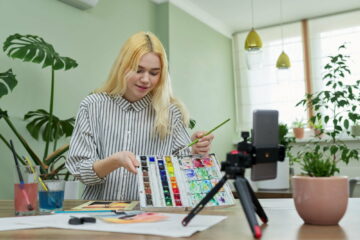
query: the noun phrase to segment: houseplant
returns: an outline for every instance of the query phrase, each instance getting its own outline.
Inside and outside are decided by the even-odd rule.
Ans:
[[[25,140],[15,128],[5,111],[1,111],[2,113],[1,117],[3,118],[14,133],[19,139],[30,156],[35,163],[40,166],[40,170],[43,178],[46,179],[58,177],[58,173],[64,168],[64,164],[54,165],[59,159],[64,158],[62,154],[67,151],[69,146],[66,145],[57,149],[57,141],[62,137],[66,137],[71,136],[74,123],[74,117],[63,120],[54,115],[55,71],[64,69],[67,70],[78,67],[76,61],[68,57],[63,57],[58,54],[52,45],[46,42],[43,38],[33,35],[27,35],[15,34],[8,37],[3,44],[3,50],[9,57],[19,59],[25,62],[31,62],[41,64],[43,68],[51,67],[51,85],[49,105],[49,112],[43,109],[39,109],[35,111],[29,111],[23,118],[30,121],[26,127],[32,137],[38,140],[40,134],[45,142],[45,147],[42,159],[32,150]],[[53,152],[49,155],[49,148],[51,141],[53,144]],[[2,138],[3,142],[8,146],[8,142]]]
[[[298,139],[302,139],[304,136],[304,131],[305,123],[303,119],[296,119],[292,124],[293,129],[294,137]]]
[[[43,69],[49,67],[51,71],[51,85],[49,105],[49,111],[42,109],[28,112],[23,118],[29,122],[26,127],[32,137],[38,140],[40,135],[45,143],[43,157],[40,158],[21,135],[12,122],[6,111],[0,109],[0,119],[4,120],[21,143],[35,164],[39,165],[42,179],[60,179],[61,174],[66,176],[63,177],[66,181],[69,175],[65,168],[65,163],[60,161],[66,157],[63,155],[69,148],[68,143],[58,149],[57,142],[60,138],[71,136],[73,129],[74,121],[73,117],[65,120],[61,120],[54,115],[55,71],[63,69],[68,70],[77,67],[76,61],[70,58],[61,56],[54,50],[53,46],[40,37],[32,35],[25,35],[15,34],[8,37],[4,43],[3,48],[4,52],[10,57],[20,59],[26,62],[30,62],[42,64]],[[9,147],[9,142],[4,136],[0,135],[1,140]],[[51,142],[53,146],[50,155],[49,150]],[[13,89],[14,84],[8,88]]]
[[[312,127],[314,134],[315,137],[321,138],[323,135],[324,131],[324,127],[322,123],[322,122],[317,119],[316,118],[315,122],[310,121],[309,124],[311,129]]]
[[[314,116],[309,119],[312,124],[319,122],[324,123],[324,138],[322,144],[319,139],[311,141],[300,149],[295,159],[297,163],[301,166],[304,176],[294,176],[292,180],[293,186],[293,195],[296,208],[299,214],[303,219],[305,223],[327,225],[337,224],[344,214],[346,209],[348,196],[348,181],[347,177],[335,177],[334,175],[339,172],[338,163],[343,162],[346,164],[353,160],[359,160],[358,151],[355,149],[351,149],[339,138],[343,132],[350,134],[349,128],[350,122],[354,122],[360,119],[360,115],[355,112],[359,106],[360,80],[356,81],[351,84],[345,84],[347,76],[351,73],[348,67],[347,62],[350,57],[344,54],[345,46],[341,45],[338,54],[329,57],[329,61],[324,68],[325,72],[322,79],[326,87],[321,91],[314,94],[307,94],[297,105],[313,108],[315,112]]]

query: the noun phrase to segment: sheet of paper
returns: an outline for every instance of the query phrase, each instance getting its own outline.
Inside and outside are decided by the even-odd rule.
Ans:
[[[14,230],[27,229],[35,228],[39,228],[38,226],[34,226],[31,222],[33,219],[33,217],[13,217],[9,218],[0,218],[0,231]]]
[[[36,228],[43,228],[47,227],[58,228],[83,230],[98,231],[116,232],[140,234],[147,234],[171,237],[187,237],[199,231],[203,231],[220,222],[226,218],[225,216],[220,216],[198,215],[191,221],[187,227],[182,227],[181,222],[186,215],[184,214],[163,214],[169,217],[163,221],[148,223],[121,224],[115,223],[109,223],[98,220],[96,224],[89,223],[78,225],[69,225],[68,222],[71,216],[75,216],[79,217],[84,216],[90,216],[83,214],[59,214],[46,216],[42,216],[11,218],[1,218],[1,221],[9,223],[8,226],[24,226]],[[12,229],[7,229],[1,228],[1,230],[10,230]]]

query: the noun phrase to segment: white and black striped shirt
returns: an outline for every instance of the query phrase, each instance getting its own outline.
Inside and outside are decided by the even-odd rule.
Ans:
[[[175,105],[171,105],[169,111],[169,119],[172,133],[162,140],[158,136],[154,134],[154,128],[155,112],[151,104],[151,97],[147,96],[140,100],[132,103],[121,97],[112,97],[104,93],[96,93],[88,96],[81,102],[73,134],[71,139],[68,157],[65,165],[72,174],[86,185],[83,195],[83,199],[94,200],[134,200],[138,199],[137,177],[124,168],[120,168],[112,172],[104,178],[99,178],[93,170],[93,163],[98,160],[103,159],[119,151],[129,151],[137,155],[170,155],[173,151],[186,145],[190,142],[190,138],[181,119],[181,112]]]

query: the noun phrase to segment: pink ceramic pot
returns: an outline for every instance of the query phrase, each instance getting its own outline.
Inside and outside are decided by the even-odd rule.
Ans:
[[[346,177],[317,177],[295,176],[292,177],[293,197],[296,209],[301,218],[308,224],[323,225],[336,225],[344,215],[347,207],[349,193],[348,178]]]
[[[302,139],[304,136],[304,128],[293,128],[294,137],[298,139]]]

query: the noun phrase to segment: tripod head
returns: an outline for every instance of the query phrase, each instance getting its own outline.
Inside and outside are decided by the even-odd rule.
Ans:
[[[226,172],[222,178],[192,210],[182,221],[183,226],[186,226],[195,215],[202,210],[205,206],[215,195],[222,187],[228,179],[235,179],[234,184],[236,190],[250,227],[254,237],[261,238],[261,229],[256,220],[255,213],[259,216],[263,223],[267,223],[268,219],[262,207],[245,176],[245,168],[252,168],[252,180],[264,180],[271,179],[276,177],[277,161],[283,161],[285,157],[285,147],[278,144],[278,112],[273,110],[260,110],[254,112],[252,138],[253,144],[248,142],[249,132],[242,132],[241,134],[243,141],[238,144],[237,149],[227,154],[226,161],[221,163],[221,171]]]
[[[227,154],[226,161],[221,162],[221,171],[225,172],[228,179],[234,179],[238,176],[243,176],[246,168],[250,168],[257,164],[268,163],[272,162],[283,161],[285,157],[285,147],[282,145],[278,145],[278,147],[268,148],[264,147],[258,148],[254,147],[251,143],[248,142],[249,132],[242,132],[241,134],[243,141],[238,143],[237,150],[232,151]]]

